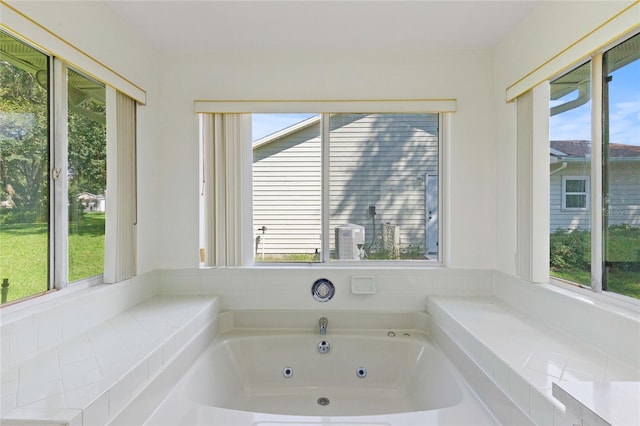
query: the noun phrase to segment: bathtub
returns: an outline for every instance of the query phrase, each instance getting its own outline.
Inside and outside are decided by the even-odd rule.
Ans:
[[[208,425],[297,424],[424,425],[431,424],[489,425],[498,424],[469,388],[453,365],[442,354],[429,337],[429,316],[422,313],[374,313],[266,312],[245,311],[220,314],[218,335],[189,368],[145,423],[149,425]],[[328,332],[322,336],[316,326],[321,315],[328,318]]]

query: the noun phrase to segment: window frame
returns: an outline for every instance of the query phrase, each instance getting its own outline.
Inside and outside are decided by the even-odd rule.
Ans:
[[[409,261],[399,260],[369,260],[362,262],[335,260],[328,261],[329,254],[327,250],[322,251],[327,258],[320,262],[272,263],[255,262],[253,254],[254,239],[252,213],[247,210],[252,210],[252,167],[244,167],[242,171],[242,188],[227,188],[231,191],[243,191],[241,203],[225,212],[243,220],[238,237],[244,247],[241,264],[232,266],[265,268],[282,267],[307,267],[324,268],[347,267],[446,267],[449,263],[450,255],[448,241],[449,233],[449,225],[446,219],[449,208],[449,198],[446,194],[449,190],[448,171],[452,115],[457,111],[457,101],[453,98],[432,99],[360,100],[335,100],[319,101],[299,100],[285,101],[198,100],[194,100],[194,113],[201,115],[199,120],[201,161],[200,170],[201,182],[207,182],[212,175],[211,167],[206,164],[213,161],[212,154],[207,154],[205,147],[210,141],[211,131],[203,122],[203,115],[216,114],[289,113],[317,113],[321,114],[342,113],[403,113],[420,114],[437,113],[439,117],[438,190],[439,221],[438,226],[438,259]],[[207,207],[215,190],[208,190],[203,186],[200,205],[200,218],[201,268],[229,266],[226,262],[219,264],[209,254],[221,249],[219,238],[212,239],[207,228],[225,208],[218,206],[211,208]],[[224,160],[245,165],[252,164],[252,150],[249,145],[249,149],[244,149],[240,158]],[[328,211],[329,201],[327,200],[322,220],[328,222]],[[322,247],[328,247],[329,232],[321,233],[325,240]],[[323,175],[323,185],[329,187],[328,176]],[[323,222],[323,230],[329,228]],[[328,128],[320,131],[328,132]]]
[[[34,45],[24,37],[3,26],[0,30],[27,46],[46,55],[48,64],[47,77],[49,84],[47,91],[48,103],[48,155],[47,159],[48,169],[46,177],[48,181],[48,222],[47,286],[46,290],[9,301],[1,306],[4,307],[27,301],[54,291],[69,288],[83,288],[104,283],[104,262],[101,273],[73,281],[69,280],[69,242],[68,167],[69,144],[68,119],[68,93],[69,87],[67,75],[69,70],[87,76],[87,71],[61,59],[54,53]],[[105,86],[105,90],[113,90],[104,82],[94,79]],[[115,109],[116,105],[107,105],[107,109]],[[105,243],[108,231],[105,230]]]
[[[587,176],[569,176],[562,175],[562,186],[561,190],[562,194],[562,211],[589,211],[590,207],[590,178]],[[584,207],[567,207],[567,195],[584,195],[585,197]],[[566,185],[568,181],[585,181],[585,191],[583,192],[567,191]]]
[[[603,209],[603,170],[606,161],[603,154],[604,145],[603,126],[603,120],[605,112],[608,106],[604,104],[604,87],[606,76],[603,71],[604,59],[604,54],[615,47],[640,34],[639,30],[634,30],[618,38],[613,42],[599,48],[578,64],[570,69],[564,69],[546,80],[550,82],[570,72],[574,69],[589,61],[591,65],[591,141],[592,147],[590,159],[591,165],[591,174],[588,178],[587,203],[587,208],[566,208],[565,187],[565,180],[563,175],[562,188],[562,209],[569,211],[588,211],[591,223],[591,283],[590,287],[558,278],[550,277],[549,282],[562,287],[585,290],[615,304],[631,308],[635,310],[640,309],[640,299],[611,291],[605,288],[603,284],[605,259],[604,246],[605,246],[603,220],[605,213]],[[547,205],[547,214],[550,214],[550,209]]]

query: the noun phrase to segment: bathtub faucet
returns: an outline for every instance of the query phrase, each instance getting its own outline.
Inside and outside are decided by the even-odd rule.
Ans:
[[[319,324],[320,334],[325,336],[328,323],[328,321],[326,317],[321,317],[319,320]]]

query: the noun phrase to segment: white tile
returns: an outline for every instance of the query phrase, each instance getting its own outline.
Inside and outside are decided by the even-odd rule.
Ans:
[[[530,398],[531,388],[529,384],[526,380],[519,376],[516,372],[512,370],[509,379],[509,394],[519,407],[526,413],[530,413]]]
[[[0,398],[0,416],[5,416],[9,412],[13,410],[17,407],[17,392],[9,393],[5,393],[3,388],[3,392]]]
[[[60,322],[53,318],[48,318],[48,320],[42,320],[38,322],[38,350],[43,351],[54,347],[62,342],[62,330]]]
[[[147,359],[145,359],[133,368],[130,373],[131,377],[131,390],[132,394],[135,394],[141,390],[147,383],[149,376],[148,370],[149,368],[149,363]]]
[[[109,393],[104,393],[94,401],[85,409],[83,411],[83,426],[102,426],[106,424],[109,418]]]
[[[554,405],[549,401],[545,395],[536,389],[532,389],[530,396],[531,405],[530,410],[530,415],[537,425],[554,425]]]
[[[554,378],[560,379],[569,358],[569,355],[561,354],[555,352],[539,351],[535,351],[525,363],[524,368],[545,374]]]
[[[19,367],[15,367],[15,368],[4,370],[0,376],[0,394],[10,393],[14,393],[17,391],[19,372]]]
[[[31,324],[18,327],[12,328],[10,335],[10,347],[9,358],[10,366],[15,366],[36,355],[38,347],[38,341],[37,326]]]
[[[75,338],[70,341],[60,345],[56,348],[60,365],[70,364],[89,359],[94,359],[95,355],[91,345],[86,337],[82,336],[82,337]]]
[[[176,353],[176,340],[175,336],[171,336],[162,346],[163,354],[163,365],[167,365],[172,359]]]
[[[96,359],[94,358],[90,358],[85,360],[61,366],[62,382],[65,391],[74,389],[102,381],[104,377],[103,373]]]
[[[39,355],[31,360],[21,365],[19,369],[19,375],[18,386],[19,388],[36,386],[42,383],[53,381],[60,381],[61,377],[61,374],[58,362],[54,351],[49,351]]]
[[[112,387],[109,391],[109,417],[113,417],[123,409],[129,401],[131,397],[131,375],[127,374]]]
[[[73,418],[66,426],[83,426],[83,416],[81,411],[80,413]]]
[[[607,356],[589,345],[584,344],[580,342],[576,342],[574,346],[573,351],[568,361],[562,376],[562,380],[569,381],[601,381],[605,380],[606,374],[606,368]]]
[[[562,409],[556,407],[554,410],[554,419],[553,426],[570,426],[581,425],[582,421],[576,416],[572,413]]]
[[[9,333],[5,332],[5,330],[1,330],[0,335],[0,371],[5,372],[3,371],[7,370],[11,368],[10,361],[11,363],[10,346],[10,337]]]
[[[615,357],[635,368],[640,370],[640,326],[636,320],[625,318],[620,320],[621,326],[620,328],[616,330],[618,338],[618,353],[612,355]]]
[[[154,351],[148,358],[148,372],[149,378],[152,378],[162,370],[164,361],[163,350],[162,346]]]
[[[22,407],[43,399],[62,394],[63,390],[60,380],[49,381],[31,384],[28,386],[23,386],[19,385],[17,395],[17,406]]]
[[[605,381],[640,381],[640,371],[618,361],[609,356],[607,359]]]
[[[100,382],[71,390],[67,390],[64,394],[67,407],[73,409],[84,409],[93,401],[103,394],[107,390],[107,386],[101,382]]]

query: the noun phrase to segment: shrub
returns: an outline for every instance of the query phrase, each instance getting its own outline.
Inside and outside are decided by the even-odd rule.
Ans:
[[[584,230],[574,230],[558,229],[550,235],[550,267],[557,270],[578,269],[587,271],[590,270],[590,231]]]

